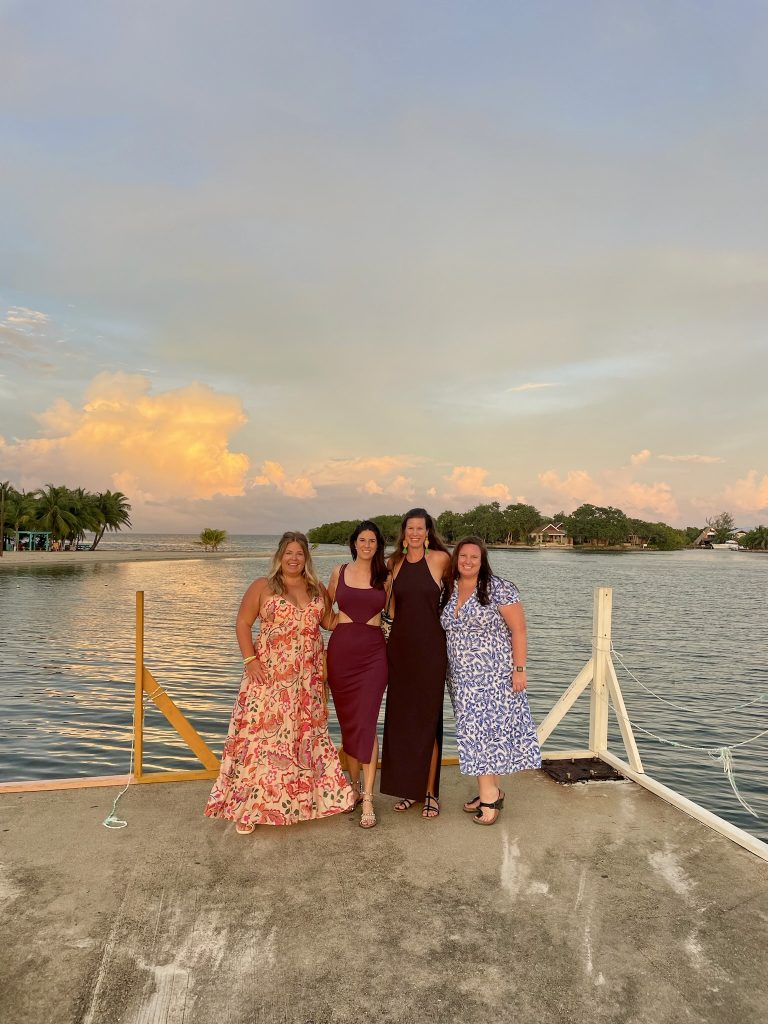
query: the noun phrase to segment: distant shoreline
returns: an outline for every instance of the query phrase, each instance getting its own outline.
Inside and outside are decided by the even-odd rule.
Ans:
[[[215,552],[172,550],[161,551],[153,550],[100,550],[95,551],[29,552],[4,552],[0,562],[0,570],[15,568],[28,565],[50,567],[60,565],[106,563],[190,560],[211,560],[244,559],[258,557],[270,557],[274,554],[273,550],[258,550],[246,552],[220,551]]]

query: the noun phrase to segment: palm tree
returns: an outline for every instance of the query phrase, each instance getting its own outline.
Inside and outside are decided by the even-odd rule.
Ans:
[[[764,550],[768,549],[768,528],[759,524],[756,528],[750,531],[741,539],[740,543],[744,546],[750,549],[760,549]]]
[[[209,528],[205,528],[200,534],[200,538],[196,543],[201,546],[206,550],[216,551],[220,545],[226,541],[227,536],[227,532],[223,530]]]
[[[61,540],[76,534],[79,528],[78,517],[72,510],[72,494],[66,487],[47,484],[35,494],[36,499],[34,525],[39,528],[50,531],[54,539]]]
[[[93,511],[96,518],[95,535],[90,550],[95,550],[106,532],[118,532],[123,526],[132,527],[130,516],[131,506],[126,496],[121,492],[112,492],[108,490],[93,496]]]
[[[9,481],[0,482],[0,557],[2,557],[4,548],[5,536],[6,506],[13,491],[12,486]]]
[[[97,507],[96,496],[80,487],[69,491],[70,510],[76,518],[77,524],[72,533],[72,541],[77,545],[84,541],[86,532],[91,531],[95,533],[99,529],[102,519]]]

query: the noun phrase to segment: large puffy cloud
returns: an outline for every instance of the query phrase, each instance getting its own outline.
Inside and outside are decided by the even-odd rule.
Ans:
[[[569,511],[583,503],[619,507],[630,516],[663,520],[668,522],[678,520],[680,513],[678,504],[668,483],[655,481],[647,484],[634,479],[626,469],[604,471],[597,480],[584,470],[571,470],[563,478],[551,470],[539,474],[538,479],[546,498],[561,505]]]
[[[753,469],[748,472],[746,477],[738,480],[724,489],[724,501],[736,514],[753,518],[762,522],[768,515],[768,474],[764,474],[760,479],[757,471]]]
[[[50,480],[101,490],[108,486],[124,490],[132,500],[160,501],[171,498],[206,499],[216,495],[242,495],[249,462],[247,455],[229,450],[229,436],[246,421],[240,401],[235,396],[218,393],[202,383],[152,394],[149,380],[141,374],[103,373],[92,380],[81,409],[61,399],[37,417],[44,436],[0,444],[0,453],[21,486],[32,488]]]
[[[449,476],[443,477],[447,484],[445,492],[446,497],[473,497],[497,500],[503,503],[511,503],[513,499],[508,487],[501,483],[487,485],[486,480],[489,474],[488,470],[478,466],[455,466]]]

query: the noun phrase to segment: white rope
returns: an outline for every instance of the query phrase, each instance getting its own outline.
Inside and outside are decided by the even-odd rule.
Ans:
[[[719,714],[728,714],[752,706],[765,700],[767,695],[762,693],[756,698],[748,702],[724,709],[696,708],[687,707],[668,700],[661,696],[641,682],[628,667],[611,641],[610,650],[633,681],[648,693],[660,701],[678,710],[690,713],[700,713],[703,709],[707,712],[713,711]]]
[[[132,733],[129,764],[128,780],[124,788],[118,793],[113,802],[112,809],[102,823],[104,827],[111,829],[121,829],[128,826],[127,820],[120,819],[116,817],[116,811],[118,803],[121,798],[130,786],[133,778],[133,768],[135,741],[135,718],[136,708],[134,703],[132,725]]]
[[[721,765],[735,795],[740,804],[754,817],[761,817],[742,797],[736,785],[735,778],[733,750],[747,745],[768,734],[768,729],[762,731],[746,740],[728,746],[714,747],[697,746],[682,743],[664,738],[638,725],[630,720],[627,714],[623,716],[633,730],[638,731],[663,744],[680,749],[706,753],[712,760]],[[613,703],[609,701],[611,707],[618,719],[619,715]]]

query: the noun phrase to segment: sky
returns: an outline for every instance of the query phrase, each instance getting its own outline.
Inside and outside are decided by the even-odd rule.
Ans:
[[[28,490],[50,483],[126,493],[137,531],[267,533],[425,506],[435,514],[491,501],[532,503],[547,515],[588,502],[619,507],[632,516],[685,527],[728,509],[743,529],[768,520],[766,381],[768,377],[768,8],[761,2],[702,4],[696,0],[568,0],[456,2],[262,2],[0,0],[0,477]]]

